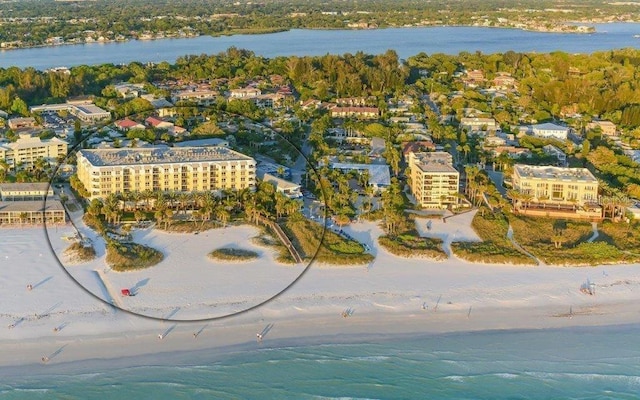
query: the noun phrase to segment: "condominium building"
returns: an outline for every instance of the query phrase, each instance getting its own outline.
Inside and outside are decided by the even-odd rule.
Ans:
[[[0,144],[0,157],[12,167],[15,168],[19,166],[28,167],[33,165],[40,157],[50,162],[57,162],[58,157],[65,157],[67,154],[68,143],[56,137],[43,140],[36,136],[32,136],[28,134],[21,134],[16,142]]]
[[[43,200],[48,197],[53,197],[54,193],[51,185],[47,182],[30,182],[26,183],[0,183],[0,201],[28,201]]]
[[[419,205],[424,208],[445,208],[449,206],[458,204],[459,180],[459,173],[452,165],[453,160],[451,154],[444,152],[410,152],[408,155],[408,161],[411,174],[411,187],[412,193]]]
[[[225,147],[215,147],[187,147],[173,148],[165,147],[80,150],[77,154],[77,173],[78,177],[90,194],[89,199],[105,198],[111,194],[146,191],[181,192],[216,191],[223,190],[238,190],[255,187],[255,159]]]
[[[596,205],[598,200],[598,181],[587,168],[566,168],[550,166],[533,166],[516,164],[513,170],[512,181],[513,189],[523,194],[532,196],[531,201],[546,206],[552,205],[561,206],[581,206],[587,204]]]
[[[67,220],[65,210],[60,200],[56,197],[49,183],[45,182],[43,183],[4,183],[0,184],[0,225],[7,224],[31,224],[52,223],[63,223]]]

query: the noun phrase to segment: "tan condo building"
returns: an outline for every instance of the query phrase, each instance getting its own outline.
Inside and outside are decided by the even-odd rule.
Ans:
[[[66,157],[67,153],[68,143],[56,137],[47,140],[43,140],[38,137],[33,137],[28,134],[22,134],[16,142],[0,144],[0,158],[7,162],[11,167],[15,168],[19,166],[26,167],[33,166],[37,159],[43,158],[49,162],[56,164],[59,157]]]
[[[587,168],[566,168],[550,166],[535,166],[516,164],[513,171],[513,188],[523,194],[532,196],[532,200],[537,203],[568,205],[574,205],[581,206],[587,204],[597,204],[598,198],[598,181]]]
[[[90,194],[89,199],[105,198],[112,194],[118,194],[132,192],[142,192],[148,190],[156,192],[189,192],[251,189],[255,187],[256,164],[254,159],[225,147],[190,147],[170,148],[166,147],[146,148],[126,148],[87,150],[80,150],[77,155],[77,173],[79,179]]]
[[[408,155],[408,161],[411,173],[411,187],[412,193],[419,205],[424,208],[436,208],[443,209],[449,206],[456,206],[459,200],[458,196],[459,190],[459,173],[452,165],[453,160],[451,154],[444,152],[410,152]]]
[[[587,168],[568,168],[549,166],[534,166],[515,164],[512,177],[513,189],[520,194],[520,198],[514,199],[514,210],[520,213],[539,216],[548,216],[597,220],[602,218],[601,208],[598,204],[598,181]]]

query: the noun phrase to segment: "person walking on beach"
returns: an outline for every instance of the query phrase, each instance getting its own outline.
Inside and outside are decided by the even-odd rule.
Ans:
[[[163,339],[163,335],[161,334],[159,334],[158,337],[158,339],[162,340]]]
[[[263,336],[261,333],[258,333],[256,334],[257,338],[257,342],[260,342],[258,343],[262,342]]]

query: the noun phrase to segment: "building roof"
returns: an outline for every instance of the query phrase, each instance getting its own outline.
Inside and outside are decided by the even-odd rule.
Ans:
[[[26,191],[35,192],[33,191],[42,192],[46,192],[50,190],[50,184],[47,182],[27,182],[25,183],[0,183],[0,193],[13,192],[22,192]]]
[[[295,183],[278,177],[260,170],[256,172],[257,177],[262,180],[273,184],[274,186],[283,190],[290,189],[296,189],[300,188],[300,185]]]
[[[36,136],[22,136],[15,142],[5,144],[5,147],[15,150],[46,146],[56,145],[62,145],[60,144],[68,145],[67,142],[56,137],[51,137],[53,138],[43,140]]]
[[[8,202],[0,201],[0,212],[32,212],[55,211],[64,211],[64,208],[61,202],[57,200],[50,199],[45,202],[40,200],[41,201],[10,201]]]
[[[521,177],[525,178],[545,180],[563,180],[598,183],[598,181],[588,169],[584,168],[569,168],[550,166],[535,166],[519,164],[514,165],[514,172]]]
[[[83,157],[93,166],[118,166],[148,164],[160,164],[194,162],[231,161],[238,161],[253,160],[253,158],[232,150],[228,148],[219,146],[212,147],[182,147],[177,148],[161,147],[139,148],[95,149],[84,149],[79,151],[78,154]]]
[[[552,123],[544,123],[540,124],[532,125],[532,129],[535,130],[560,131],[564,132],[568,131],[568,127],[559,125]]]
[[[174,147],[200,147],[215,146],[219,146],[228,147],[229,144],[227,140],[222,139],[218,138],[208,138],[206,139],[191,140],[180,142],[174,143]]]
[[[80,111],[87,115],[96,114],[103,114],[107,113],[111,114],[109,112],[93,104],[83,104],[81,105],[75,105],[75,108]]]
[[[142,126],[139,123],[134,121],[127,118],[120,120],[115,122],[114,124],[119,127],[124,128],[130,128],[136,126]]]
[[[344,163],[332,163],[332,168],[336,169],[347,170],[369,170],[369,184],[379,186],[389,186],[391,183],[391,179],[390,175],[389,166],[385,164],[366,164]]]

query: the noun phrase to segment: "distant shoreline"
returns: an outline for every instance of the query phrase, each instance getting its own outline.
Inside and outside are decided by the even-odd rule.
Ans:
[[[137,41],[156,41],[178,39],[193,39],[206,36],[213,37],[228,37],[242,35],[265,35],[286,32],[293,30],[326,31],[362,31],[373,30],[396,29],[435,28],[447,28],[445,27],[471,28],[505,29],[544,33],[579,34],[589,34],[596,33],[596,30],[590,32],[534,29],[522,27],[504,26],[489,26],[475,25],[453,24],[452,25],[445,24],[441,25],[396,26],[390,26],[366,28],[349,28],[342,27],[338,28],[326,27],[316,28],[312,27],[306,28],[278,28],[271,30],[257,30],[254,32],[247,30],[224,32],[213,34],[202,34],[187,36],[171,36],[140,38],[111,39],[98,41],[86,42],[67,42],[56,44],[42,44],[29,46],[0,48],[0,52],[7,51],[23,50],[39,48],[50,48],[64,46],[122,43]],[[635,21],[619,21],[624,22],[635,23]]]

